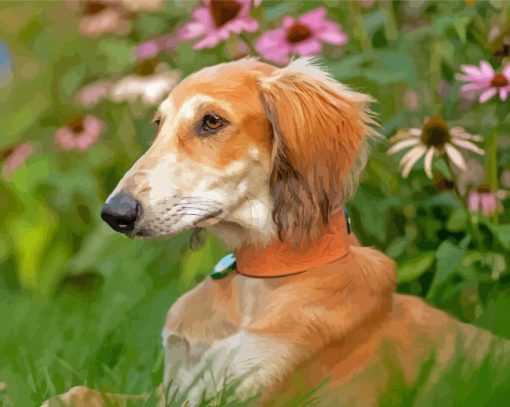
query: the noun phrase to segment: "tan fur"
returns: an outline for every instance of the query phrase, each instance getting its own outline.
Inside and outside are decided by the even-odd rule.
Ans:
[[[276,72],[271,76],[260,80],[262,101],[272,126],[273,140],[273,168],[270,180],[272,194],[274,198],[274,219],[280,232],[285,231],[287,239],[291,238],[299,243],[317,236],[321,227],[328,224],[330,215],[341,206],[353,191],[358,176],[356,162],[357,158],[365,154],[361,151],[366,145],[366,136],[373,134],[368,104],[372,101],[368,96],[353,92],[329,78],[326,74],[304,60]]]

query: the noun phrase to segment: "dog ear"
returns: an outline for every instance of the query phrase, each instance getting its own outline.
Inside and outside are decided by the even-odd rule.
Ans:
[[[355,190],[360,172],[366,163],[367,149],[367,136],[376,135],[368,106],[372,99],[366,95],[354,92],[332,79],[309,59],[297,59],[286,67],[277,71],[269,77],[260,80],[261,98],[267,117],[272,125],[273,137],[272,155],[273,165],[270,181],[271,193],[274,201],[273,218],[277,226],[280,239],[290,238],[296,242],[314,238],[324,226],[328,225],[330,215],[342,206],[344,202]]]

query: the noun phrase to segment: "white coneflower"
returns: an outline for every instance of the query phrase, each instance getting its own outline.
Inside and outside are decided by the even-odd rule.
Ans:
[[[460,127],[449,128],[446,122],[441,117],[432,117],[425,120],[422,128],[413,128],[399,131],[394,138],[395,143],[388,151],[389,154],[394,154],[409,147],[411,149],[400,159],[400,165],[402,169],[402,175],[405,179],[409,174],[411,170],[421,157],[424,156],[424,168],[427,176],[432,179],[432,163],[433,157],[445,154],[451,163],[462,170],[466,170],[466,163],[459,149],[463,149],[471,151],[477,154],[483,155],[484,151],[472,142],[475,141],[481,141],[480,136],[470,134],[464,129]]]
[[[110,97],[113,101],[118,102],[128,101],[132,102],[140,98],[145,104],[150,106],[159,103],[170,91],[178,82],[180,76],[180,72],[173,70],[168,70],[165,65],[158,62],[157,59],[150,59],[139,62],[135,69],[135,73],[122,78],[113,84],[110,91]]]

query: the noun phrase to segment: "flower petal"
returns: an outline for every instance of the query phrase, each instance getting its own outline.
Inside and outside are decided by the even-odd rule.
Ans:
[[[348,36],[342,31],[340,26],[334,23],[326,22],[324,28],[316,36],[324,42],[331,44],[339,46],[344,45],[348,42]]]
[[[502,71],[503,75],[508,79],[506,80],[510,80],[510,64],[506,64],[508,65],[505,65],[505,67],[503,67]]]
[[[311,39],[303,41],[291,47],[291,50],[295,52],[301,56],[311,56],[320,54],[322,50],[322,46],[321,42],[316,39],[312,38]]]
[[[492,77],[494,74],[494,70],[492,66],[486,61],[481,61],[480,64],[480,69],[481,71],[484,75]]]
[[[323,7],[319,7],[317,8],[305,13],[298,18],[298,21],[302,23],[307,26],[313,30],[320,28],[326,16],[326,9]]]
[[[453,127],[450,131],[450,134],[455,138],[460,138],[465,140],[478,141],[482,141],[482,137],[478,135],[474,135],[469,133],[464,129],[462,127],[456,126],[457,127]]]
[[[285,16],[282,21],[282,26],[284,29],[288,29],[289,28],[294,24],[295,20],[293,17],[289,16]]]
[[[425,155],[424,162],[424,167],[426,175],[431,179],[433,178],[432,167],[432,161],[434,154],[434,148],[429,148],[426,153]]]
[[[468,150],[480,155],[484,155],[484,150],[477,146],[473,143],[467,140],[460,139],[458,138],[453,138],[451,143],[466,150]]]
[[[421,157],[425,154],[426,150],[426,146],[419,144],[421,145],[416,146],[406,153],[401,160],[400,164],[403,168],[402,169],[402,177],[407,178],[412,168]]]
[[[469,211],[474,212],[478,212],[480,204],[479,194],[476,192],[471,192],[468,196],[468,207]]]
[[[468,92],[485,89],[487,86],[488,85],[483,83],[477,82],[471,82],[463,85],[460,87],[461,92]]]
[[[479,100],[480,103],[485,103],[495,95],[496,95],[497,91],[495,88],[489,88],[480,95]]]
[[[408,147],[414,146],[420,142],[420,140],[416,138],[410,138],[412,139],[408,139],[402,140],[396,143],[390,148],[387,151],[388,154],[394,154]]]
[[[284,63],[288,60],[288,56],[290,52],[290,47],[286,41],[285,36],[285,30],[280,28],[275,30],[269,31],[265,33],[259,38],[255,44],[256,49],[264,59],[280,63]]]
[[[444,147],[446,154],[453,164],[460,169],[464,171],[467,169],[466,164],[464,158],[458,149],[451,144],[450,143],[446,143]]]
[[[499,96],[502,101],[506,101],[508,94],[508,89],[505,87],[499,89]]]

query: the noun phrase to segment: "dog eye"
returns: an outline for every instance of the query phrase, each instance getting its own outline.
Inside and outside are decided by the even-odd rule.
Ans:
[[[205,115],[202,119],[200,126],[200,132],[203,134],[213,134],[225,126],[225,119],[218,115],[213,113]]]
[[[152,123],[156,125],[158,127],[159,127],[161,123],[161,119],[157,118],[153,120]]]

